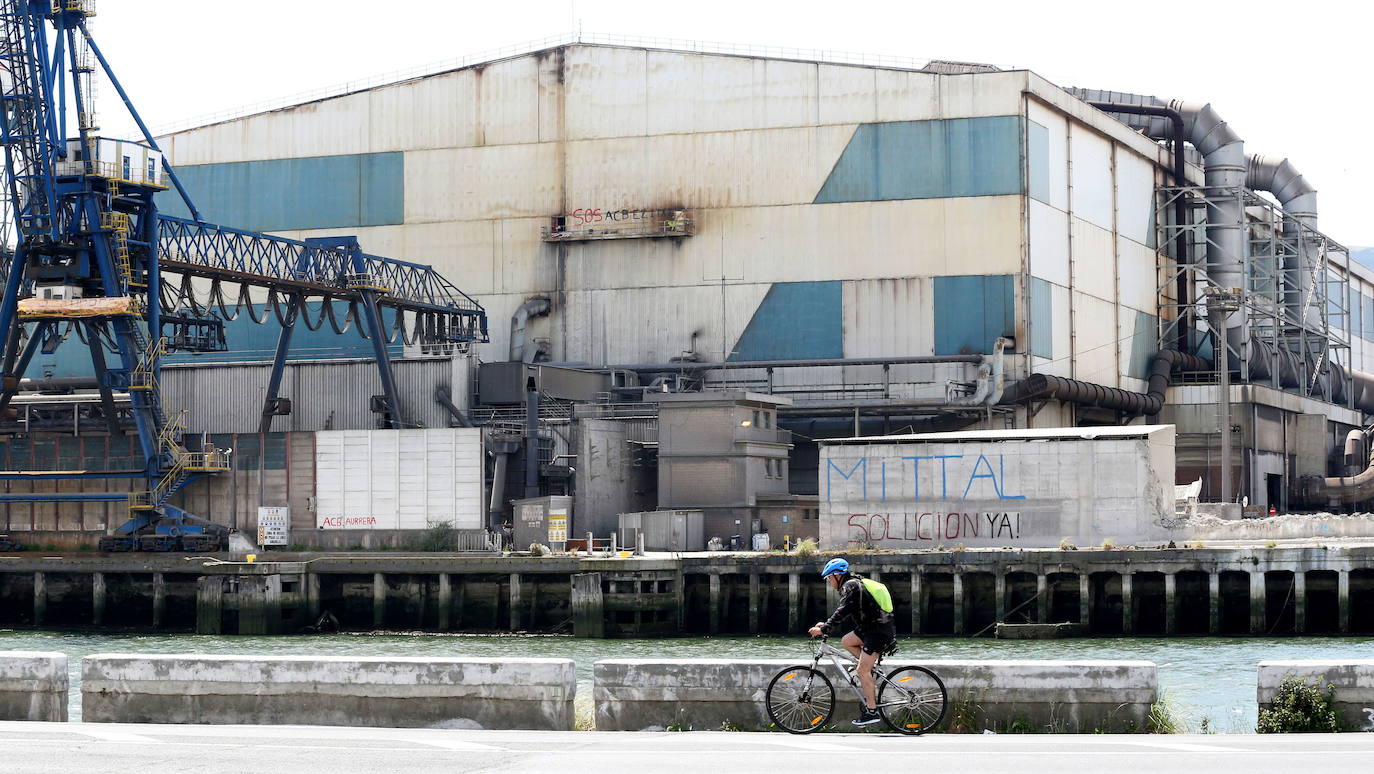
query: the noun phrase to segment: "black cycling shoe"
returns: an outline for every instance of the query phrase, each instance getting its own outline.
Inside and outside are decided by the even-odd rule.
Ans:
[[[854,727],[865,727],[877,723],[881,721],[881,717],[877,710],[864,707],[859,717],[851,722]]]

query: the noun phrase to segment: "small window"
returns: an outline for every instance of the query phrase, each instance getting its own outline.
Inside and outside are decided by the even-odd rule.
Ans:
[[[131,158],[128,156],[123,156],[122,169],[122,179],[126,180],[130,179],[131,169]]]
[[[754,427],[761,427],[761,412],[755,409],[752,413],[752,423]]]
[[[156,182],[156,168],[157,164],[155,159],[149,159],[147,163],[147,176],[146,180],[151,183]]]

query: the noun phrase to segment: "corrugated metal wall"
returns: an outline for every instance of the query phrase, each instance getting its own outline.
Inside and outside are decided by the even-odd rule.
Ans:
[[[287,363],[279,395],[292,400],[292,415],[275,417],[272,429],[282,431],[374,429],[378,416],[370,411],[370,396],[381,394],[381,381],[374,361],[328,361]],[[188,429],[193,432],[248,433],[258,429],[270,371],[269,364],[240,364],[219,366],[171,367],[163,369],[164,404],[172,410],[188,409]],[[400,399],[407,417],[421,427],[444,428],[450,425],[448,412],[434,400],[436,387],[448,386],[456,404],[463,407],[468,390],[465,359],[436,358],[393,361],[393,371]]]
[[[781,283],[838,283],[843,356],[934,354],[938,339],[966,344],[963,323],[935,317],[934,277],[1019,276],[1027,270],[1051,286],[1032,302],[1024,282],[1014,282],[1011,326],[994,325],[1002,332],[1029,333],[1044,368],[1116,384],[1132,365],[1133,347],[1113,344],[1135,336],[1136,312],[1154,313],[1154,267],[1150,205],[1159,148],[1106,117],[1094,115],[1053,85],[1025,71],[952,76],[851,66],[587,45],[574,45],[191,131],[169,138],[171,157],[182,165],[404,152],[405,224],[355,229],[369,251],[434,265],[486,305],[492,318],[492,343],[478,351],[490,360],[506,357],[509,316],[531,295],[553,298],[553,314],[535,325],[551,340],[553,359],[601,364],[669,359],[687,352],[718,360],[746,350],[763,359],[812,351],[823,337],[801,325],[759,347],[749,323],[772,314],[760,306]],[[538,237],[549,216],[589,207],[607,209],[689,208],[698,234],[684,239],[545,244]],[[329,233],[304,218],[287,234],[300,237]],[[1049,324],[1030,325],[1030,304]]]
[[[274,231],[287,229],[345,228],[397,224],[404,221],[404,154],[392,152],[229,163],[177,166],[177,174],[206,220],[252,231]],[[167,214],[189,218],[190,214],[178,192],[169,190],[156,197],[159,209]]]

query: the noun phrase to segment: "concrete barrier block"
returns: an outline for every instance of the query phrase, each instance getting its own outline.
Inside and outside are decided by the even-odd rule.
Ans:
[[[1334,704],[1342,720],[1353,730],[1374,731],[1374,660],[1275,660],[1258,663],[1257,698],[1259,708],[1264,709],[1271,705],[1282,681],[1291,674],[1309,683],[1318,683],[1322,686],[1331,685],[1334,689]]]
[[[405,727],[572,730],[576,679],[573,660],[541,658],[479,659],[305,657],[97,654],[82,659],[82,718],[88,722],[335,725]]]
[[[0,720],[53,721],[61,722],[68,720],[69,677],[67,656],[63,653],[16,651],[0,651]]]
[[[951,704],[945,727],[954,719],[962,730],[1056,730],[1065,732],[1146,731],[1148,714],[1158,695],[1157,668],[1153,663],[1140,661],[1038,661],[892,660],[883,664],[890,669],[908,665],[922,665],[934,671],[945,683]],[[766,685],[779,670],[807,662],[775,659],[761,660],[691,659],[668,662],[648,659],[601,660],[595,664],[593,692],[597,730],[662,730],[670,727],[709,730],[734,727],[760,731],[771,726],[764,704]],[[822,668],[833,681],[839,701],[832,724],[843,725],[858,714],[858,701],[838,673],[826,664]]]

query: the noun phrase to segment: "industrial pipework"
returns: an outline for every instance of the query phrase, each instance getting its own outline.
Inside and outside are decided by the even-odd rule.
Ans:
[[[1207,275],[1212,283],[1221,288],[1243,288],[1245,284],[1245,224],[1243,204],[1239,191],[1246,185],[1249,165],[1242,140],[1209,104],[1160,99],[1156,97],[1101,90],[1069,88],[1068,93],[1091,104],[1099,105],[1114,118],[1156,140],[1171,140],[1174,128],[1170,117],[1161,115],[1142,115],[1111,110],[1114,104],[1140,105],[1168,109],[1182,117],[1185,137],[1203,156],[1205,185],[1216,193],[1207,199]],[[1248,336],[1248,323],[1244,309],[1230,317],[1226,338],[1230,350],[1239,353]]]
[[[1024,403],[1038,400],[1057,399],[1085,406],[1104,408],[1123,412],[1135,416],[1149,416],[1158,414],[1164,406],[1166,390],[1170,383],[1172,370],[1199,371],[1212,369],[1212,365],[1202,358],[1175,350],[1167,349],[1158,352],[1152,361],[1147,393],[1141,393],[1045,374],[1034,374],[1014,384],[1001,399],[1002,404]]]

